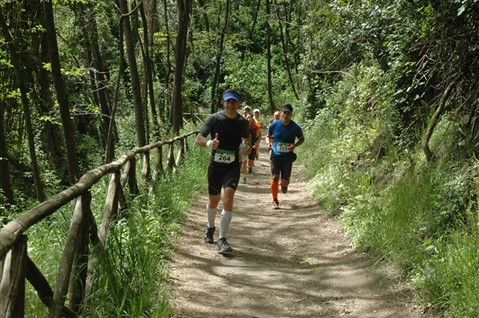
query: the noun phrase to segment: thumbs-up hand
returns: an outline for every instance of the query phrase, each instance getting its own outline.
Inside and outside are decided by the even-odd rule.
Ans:
[[[206,145],[212,149],[217,149],[219,145],[218,132],[217,134],[216,132],[215,137],[213,140],[209,140]]]

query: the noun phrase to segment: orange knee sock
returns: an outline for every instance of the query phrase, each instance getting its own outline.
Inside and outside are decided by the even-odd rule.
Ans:
[[[277,199],[278,195],[278,182],[276,182],[272,180],[270,184],[271,194],[272,192],[273,199]]]

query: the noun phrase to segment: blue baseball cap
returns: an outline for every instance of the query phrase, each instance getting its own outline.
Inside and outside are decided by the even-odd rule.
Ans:
[[[237,101],[241,100],[241,96],[238,93],[232,91],[225,93],[223,96],[223,100],[226,101],[230,99],[233,99]]]

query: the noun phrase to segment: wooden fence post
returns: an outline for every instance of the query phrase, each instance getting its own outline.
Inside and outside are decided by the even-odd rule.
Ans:
[[[104,211],[99,233],[99,239],[101,243],[103,248],[106,238],[107,232],[110,222],[114,217],[118,220],[119,209],[120,185],[120,176],[119,172],[115,172],[110,175],[110,180],[106,199],[104,207]]]
[[[47,307],[51,306],[53,299],[53,291],[49,284],[47,280],[40,271],[32,260],[27,256],[26,265],[26,277],[31,284],[37,292],[40,299]],[[67,307],[63,306],[62,311],[63,315],[68,318],[75,318],[78,316]]]
[[[57,318],[61,317],[71,276],[72,268],[75,255],[80,237],[81,227],[83,223],[82,218],[87,217],[83,213],[82,209],[75,208],[70,227],[67,239],[60,263],[58,274],[54,291],[54,298],[50,308],[49,318]],[[75,206],[80,203],[81,205],[81,196],[77,197]]]
[[[168,152],[167,167],[168,171],[172,171],[175,166],[174,149],[174,142],[171,142],[168,146]]]
[[[132,150],[115,161],[93,169],[84,174],[77,183],[38,205],[7,224],[0,231],[0,300],[0,317],[23,317],[25,309],[25,279],[29,280],[41,300],[49,309],[49,318],[67,317],[76,318],[81,304],[91,293],[91,280],[88,280],[88,269],[93,271],[94,261],[88,261],[88,256],[103,249],[108,225],[113,217],[121,218],[120,211],[127,208],[127,203],[123,190],[127,182],[132,195],[138,194],[140,190],[137,183],[136,170],[136,155],[143,155],[142,179],[148,179],[150,164],[148,158],[149,152],[156,148],[157,152],[154,178],[168,170],[173,172],[184,156],[187,137],[198,131],[187,134]],[[59,267],[54,290],[33,261],[28,257],[26,245],[27,238],[23,233],[35,224],[53,213],[59,208],[75,200],[75,207]],[[110,172],[111,178],[101,226],[98,228],[90,206],[91,199],[90,188]],[[167,169],[163,169],[162,146],[168,143]],[[174,149],[176,141],[180,143],[177,157],[175,162]],[[66,296],[70,288],[70,308],[65,306]],[[89,241],[96,247],[92,254],[88,249]],[[120,179],[122,167],[125,171]]]
[[[130,160],[130,168],[128,176],[128,183],[130,190],[130,194],[135,195],[139,194],[139,190],[136,175],[136,159],[135,157]]]
[[[145,189],[146,184],[151,180],[150,158],[149,152],[147,152],[143,154],[142,168],[141,187],[143,189]]]
[[[177,156],[176,161],[176,166],[180,166],[179,165],[184,156],[185,151],[185,147],[186,137],[179,139],[179,141],[180,145]]]
[[[162,150],[162,146],[161,146],[157,148],[156,162],[154,172],[153,179],[156,180],[157,180],[158,176],[160,177],[165,173],[162,162],[162,157],[163,153]]]
[[[76,243],[76,250],[74,255],[73,268],[70,280],[70,293],[69,308],[78,313],[82,302],[85,296],[85,292],[87,269],[89,250],[89,234],[90,222],[92,214],[91,209],[91,193],[88,191],[81,195],[80,200],[77,200],[76,208],[82,214],[81,223],[78,230],[78,239]]]
[[[22,235],[20,239],[15,243],[5,256],[3,260],[2,276],[0,287],[0,316],[7,318],[19,318],[24,317],[25,295],[26,249],[27,238],[26,235]]]
[[[134,195],[139,193],[139,190],[137,185],[136,170],[136,158],[134,157],[128,161],[125,165],[123,176],[121,181],[121,185],[123,189],[126,185],[128,183],[130,190],[130,194]]]
[[[85,298],[87,299],[91,295],[92,283],[93,285],[91,273],[94,271],[96,261],[99,254],[103,251],[107,233],[107,230],[111,221],[114,217],[118,219],[119,207],[120,179],[120,174],[118,171],[111,174],[108,188],[107,195],[105,202],[103,215],[102,220],[98,233],[98,239],[96,242],[92,242],[94,247],[93,249],[94,255],[90,260],[88,264],[88,270],[85,288]]]

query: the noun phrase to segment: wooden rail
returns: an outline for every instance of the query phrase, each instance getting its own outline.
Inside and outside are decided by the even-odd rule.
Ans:
[[[81,302],[91,294],[91,281],[88,273],[93,261],[88,256],[94,256],[103,250],[108,227],[110,220],[117,216],[127,203],[123,191],[127,185],[131,194],[138,194],[140,190],[144,190],[146,182],[168,171],[174,171],[179,164],[187,148],[187,136],[196,135],[199,131],[194,131],[166,141],[162,141],[131,150],[116,161],[103,165],[84,174],[76,184],[57,194],[11,221],[0,232],[0,260],[2,260],[0,270],[0,317],[11,318],[24,317],[25,299],[25,279],[27,279],[36,290],[41,300],[49,309],[49,318],[64,317],[77,317]],[[49,284],[44,276],[27,254],[27,236],[23,234],[26,230],[74,199],[74,210],[67,238],[61,259],[54,289]],[[90,205],[91,197],[89,189],[107,174],[110,179],[101,224],[97,227]],[[143,155],[141,176],[142,186],[138,186],[136,174],[136,155]],[[155,148],[157,152],[157,158],[152,176],[150,176],[149,152]],[[162,149],[165,144],[169,147],[164,167]],[[68,289],[70,290],[68,306],[66,302]],[[175,143],[178,149],[176,158],[175,158]],[[93,251],[89,251],[89,242],[93,247]],[[119,177],[123,168],[123,177]]]

